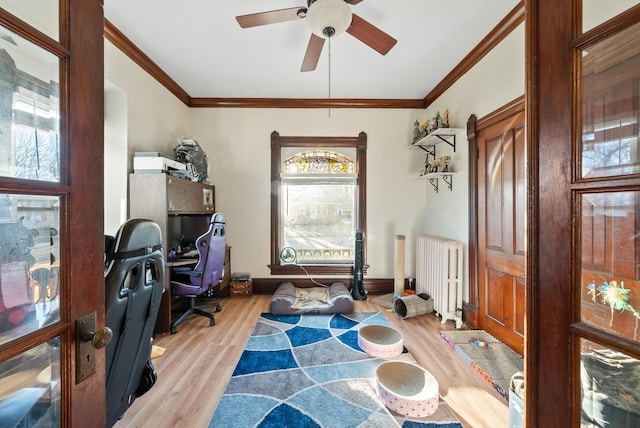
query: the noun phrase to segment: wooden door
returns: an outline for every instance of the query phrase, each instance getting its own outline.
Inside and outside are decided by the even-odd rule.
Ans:
[[[11,417],[19,426],[105,426],[104,350],[94,350],[90,341],[80,340],[80,326],[86,327],[87,335],[104,326],[103,149],[103,13],[101,0],[53,0],[45,2],[3,2],[0,11],[0,106],[0,403],[12,408]]]
[[[526,188],[524,111],[520,112],[477,132],[478,157],[477,180],[478,210],[478,282],[479,320],[480,326],[495,337],[522,354],[524,350],[524,335],[526,222]]]

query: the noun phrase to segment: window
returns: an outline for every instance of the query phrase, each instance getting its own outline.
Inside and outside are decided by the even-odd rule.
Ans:
[[[300,268],[280,263],[280,250],[285,247],[293,247],[296,251],[298,264],[304,265],[309,273],[336,275],[351,274],[354,257],[355,230],[361,229],[366,237],[365,197],[366,193],[366,133],[361,133],[356,137],[282,137],[276,131],[272,135],[272,168],[271,269],[272,274],[301,274]]]

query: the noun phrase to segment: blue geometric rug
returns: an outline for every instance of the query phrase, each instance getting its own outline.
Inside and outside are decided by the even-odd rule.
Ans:
[[[390,325],[381,312],[362,312],[344,315],[276,315],[265,313],[260,316],[208,427],[262,428],[281,427],[303,428],[310,427],[334,428],[363,427],[402,427],[463,428],[442,397],[436,412],[427,418],[409,418],[395,413],[386,408],[377,396],[375,373],[377,366],[386,360],[369,356],[358,347],[358,329],[364,325],[375,324]],[[410,353],[406,352],[393,360],[412,360]]]

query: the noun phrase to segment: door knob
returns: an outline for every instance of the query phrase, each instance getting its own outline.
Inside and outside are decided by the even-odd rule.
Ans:
[[[98,330],[96,323],[97,316],[95,311],[76,320],[76,383],[79,383],[91,375],[96,372],[97,350],[106,347],[113,337],[113,332],[108,326]]]
[[[94,332],[85,333],[82,339],[85,342],[91,342],[91,344],[95,349],[99,349],[103,348],[109,344],[113,337],[113,332],[109,327],[105,327],[102,329],[100,329]]]

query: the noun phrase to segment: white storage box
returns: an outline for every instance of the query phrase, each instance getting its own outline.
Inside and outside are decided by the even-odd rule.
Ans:
[[[157,152],[136,152],[134,158],[133,167],[135,173],[165,173],[171,170],[186,170],[186,165],[177,161],[165,154]]]

